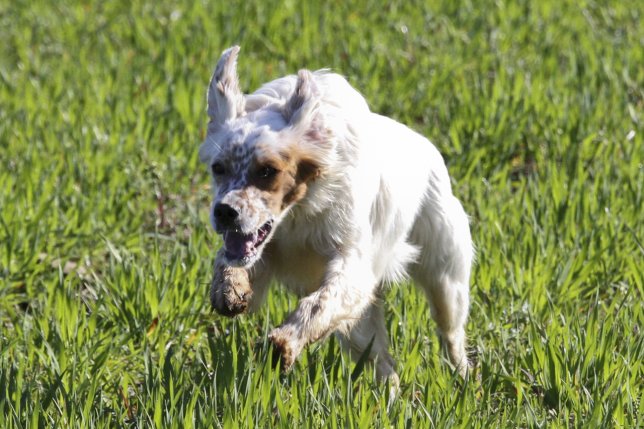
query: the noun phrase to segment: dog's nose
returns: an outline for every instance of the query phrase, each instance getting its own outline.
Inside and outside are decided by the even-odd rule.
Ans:
[[[239,214],[234,208],[226,204],[219,203],[214,206],[214,217],[216,222],[218,226],[226,228],[234,226],[235,220],[238,218]]]

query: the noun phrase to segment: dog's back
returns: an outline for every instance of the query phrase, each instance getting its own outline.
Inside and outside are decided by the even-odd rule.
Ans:
[[[327,69],[322,69],[312,73],[317,89],[325,102],[352,113],[365,113],[370,110],[363,96],[348,83],[345,78],[338,74],[332,73]],[[253,111],[269,105],[283,106],[292,96],[296,89],[298,76],[294,75],[287,75],[264,84],[254,92],[245,96],[246,102],[246,111]]]

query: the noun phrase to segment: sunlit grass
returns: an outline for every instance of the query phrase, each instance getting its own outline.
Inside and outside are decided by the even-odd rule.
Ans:
[[[555,1],[415,2],[238,2],[48,2],[20,1],[0,3],[0,426],[5,427],[372,427],[637,427],[642,425],[644,250],[644,128],[644,9],[641,2]],[[458,194],[471,217],[478,258],[472,277],[472,308],[468,331],[476,372],[465,384],[451,372],[441,352],[425,300],[409,283],[391,288],[387,295],[387,324],[402,383],[399,400],[387,411],[387,387],[376,384],[372,369],[360,369],[342,354],[335,339],[309,347],[290,374],[281,375],[271,367],[265,334],[294,307],[296,299],[276,286],[262,312],[230,321],[210,313],[207,297],[212,259],[219,242],[208,225],[209,180],[196,155],[205,127],[205,88],[220,51],[234,43],[242,45],[239,67],[242,86],[249,91],[269,79],[304,68],[330,67],[343,74],[365,95],[374,110],[395,117],[431,138],[445,156]]]

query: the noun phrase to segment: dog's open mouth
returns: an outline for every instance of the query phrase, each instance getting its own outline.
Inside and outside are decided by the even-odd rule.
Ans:
[[[254,233],[250,234],[243,234],[243,233],[231,230],[227,231],[223,234],[225,254],[226,258],[232,261],[240,261],[256,255],[258,249],[264,242],[266,240],[272,229],[272,221],[268,221]]]

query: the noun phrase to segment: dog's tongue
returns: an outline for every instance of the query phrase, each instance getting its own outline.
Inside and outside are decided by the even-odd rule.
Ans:
[[[254,250],[255,238],[253,234],[244,234],[230,231],[224,234],[224,245],[226,252],[234,258],[239,259],[250,254]]]

